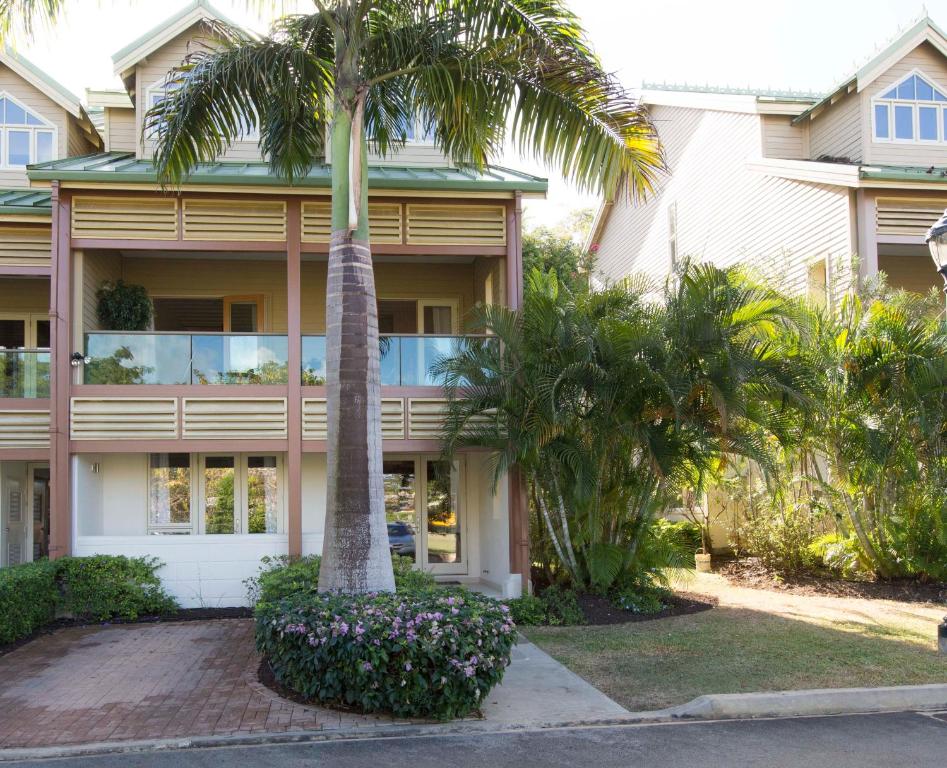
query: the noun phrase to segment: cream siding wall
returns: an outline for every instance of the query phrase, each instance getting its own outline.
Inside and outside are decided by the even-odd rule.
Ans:
[[[435,146],[430,144],[421,144],[407,143],[403,148],[387,156],[383,156],[375,152],[370,152],[368,157],[370,165],[385,166],[452,167],[453,163]]]
[[[773,115],[761,115],[762,143],[762,156],[769,158],[804,160],[809,159],[809,146],[808,123],[793,125],[791,116]]]
[[[947,94],[947,59],[926,41],[906,55],[860,93],[859,100],[866,163],[916,166],[947,165],[947,144],[929,145],[873,141],[871,122],[871,101],[883,93],[914,69],[918,69],[931,81]]]
[[[136,113],[134,109],[126,108],[105,108],[105,151],[124,151],[133,152],[137,150]]]
[[[101,330],[97,312],[97,302],[96,293],[105,281],[114,282],[122,277],[121,257],[117,254],[104,252],[83,252],[81,259],[77,259],[77,274],[76,279],[82,284],[81,301],[81,306],[76,308],[76,316],[81,317],[84,332]]]
[[[142,136],[143,115],[148,111],[148,90],[163,81],[169,71],[180,64],[188,53],[203,39],[198,26],[194,26],[150,55],[136,66],[135,123],[134,135],[138,144],[137,137],[142,137],[140,157],[153,157],[154,141]],[[220,159],[229,160],[255,161],[261,159],[261,154],[256,141],[242,141],[234,144]]]
[[[88,154],[94,152],[97,148],[90,139],[88,134],[84,131],[74,119],[69,119],[67,123],[67,148],[69,156],[78,156]]]
[[[723,266],[740,262],[750,264],[796,295],[808,291],[808,265],[815,259],[830,258],[843,264],[832,283],[838,289],[847,283],[847,270],[853,250],[848,192],[844,188],[779,179],[748,170],[747,161],[760,157],[761,135],[758,116],[662,106],[653,110],[668,157],[671,177],[662,183],[658,194],[642,206],[632,207],[626,202],[615,204],[599,239],[599,269],[607,279],[616,280],[629,274],[642,273],[663,282],[670,267],[668,244],[668,206],[673,202],[677,205],[678,258],[713,262]]]
[[[861,99],[858,93],[851,93],[846,95],[833,105],[829,106],[813,120],[809,123],[810,149],[811,159],[816,160],[824,156],[849,159],[854,162],[860,162],[864,156],[862,141],[863,130],[862,125]]]
[[[48,97],[4,65],[0,65],[0,92],[6,92],[22,104],[34,111],[56,128],[57,157],[62,158],[68,155],[69,117],[66,111]],[[8,169],[0,169],[0,187],[26,187],[30,184],[24,170]]]

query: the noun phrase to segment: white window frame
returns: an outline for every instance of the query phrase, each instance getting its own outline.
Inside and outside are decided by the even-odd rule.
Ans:
[[[415,138],[407,138],[405,144],[408,146],[434,146],[435,142],[433,132],[430,138],[417,138],[424,135],[425,125],[419,116],[414,116],[414,134]]]
[[[154,83],[146,89],[144,112],[150,110],[154,104],[154,96],[159,95],[163,95],[167,90],[167,78],[162,78]],[[250,133],[244,134],[237,138],[236,142],[253,142],[258,144],[261,138],[259,128],[259,126],[254,126]]]
[[[38,162],[36,154],[36,135],[38,131],[52,133],[52,140],[51,157],[47,162],[59,159],[58,146],[58,130],[57,126],[35,109],[26,105],[7,91],[0,91],[0,98],[4,98],[33,115],[44,124],[36,125],[0,124],[0,170],[24,170],[27,166]],[[8,134],[10,130],[30,132],[29,163],[22,165],[8,163]]]
[[[872,142],[928,146],[947,143],[947,131],[944,124],[947,119],[947,101],[925,100],[898,98],[889,99],[883,98],[882,94],[898,88],[905,81],[915,76],[922,78],[936,90],[947,96],[947,90],[934,79],[916,68],[897,81],[884,86],[871,100],[871,110],[870,117]],[[921,139],[920,134],[919,110],[921,106],[934,108],[937,113],[936,126],[938,136],[934,139]],[[895,111],[896,106],[908,107],[912,108],[912,117],[913,137],[909,139],[896,138]],[[888,115],[888,138],[877,136],[876,111],[877,106],[885,107]]]
[[[151,454],[156,453],[181,453],[185,451],[162,451],[149,453],[146,468],[146,479],[149,501],[146,505],[147,533],[163,535],[204,535],[223,538],[245,535],[255,539],[264,536],[273,536],[285,534],[287,528],[286,515],[286,495],[287,491],[283,455],[277,451],[264,450],[260,451],[239,452],[221,451],[190,454],[190,524],[152,525],[150,514]],[[205,500],[206,485],[204,472],[207,457],[234,457],[234,485],[235,531],[231,534],[207,534],[205,526],[206,505]],[[249,533],[249,510],[248,495],[249,481],[248,458],[252,457],[275,457],[277,477],[277,529],[275,533]]]

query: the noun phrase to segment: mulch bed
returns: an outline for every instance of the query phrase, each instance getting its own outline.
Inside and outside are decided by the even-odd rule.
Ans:
[[[231,608],[203,608],[181,609],[171,614],[141,616],[134,620],[130,620],[117,618],[103,621],[95,621],[65,618],[59,618],[45,625],[32,634],[5,645],[0,645],[0,657],[42,636],[50,634],[64,628],[132,624],[161,623],[189,621],[198,621],[218,619],[251,618],[253,614],[252,609],[244,607],[233,607]]]
[[[757,558],[745,558],[726,562],[714,570],[738,586],[789,592],[796,594],[895,600],[906,602],[931,603],[947,603],[947,582],[923,582],[907,579],[887,581],[874,580],[856,581],[840,579],[832,574],[818,571],[801,573],[777,573],[763,566]]]
[[[585,615],[588,625],[596,626],[621,624],[650,621],[670,617],[697,613],[711,609],[717,605],[716,598],[684,592],[678,592],[665,600],[666,608],[660,612],[652,614],[634,613],[617,607],[606,598],[588,594],[577,597],[579,605]]]

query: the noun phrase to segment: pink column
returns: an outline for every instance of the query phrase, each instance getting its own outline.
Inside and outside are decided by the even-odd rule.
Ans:
[[[288,407],[287,411],[288,423],[287,470],[288,494],[288,554],[292,557],[299,557],[302,553],[302,494],[301,479],[302,445],[301,424],[302,420],[301,343],[301,207],[299,199],[289,199],[287,206],[287,259]]]
[[[72,537],[72,518],[70,506],[70,463],[69,438],[71,371],[71,310],[72,284],[70,230],[70,194],[59,189],[58,181],[52,184],[52,225],[50,299],[50,480],[50,557],[55,558],[70,554]]]

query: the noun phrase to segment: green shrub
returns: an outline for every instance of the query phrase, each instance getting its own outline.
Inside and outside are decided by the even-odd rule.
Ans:
[[[852,579],[866,576],[871,573],[871,566],[864,557],[855,536],[844,537],[835,533],[824,535],[816,539],[808,548],[812,559],[834,573],[846,579]]]
[[[774,570],[788,572],[808,570],[816,563],[810,548],[820,533],[818,518],[806,503],[786,503],[782,505],[773,500],[770,504],[760,503],[752,512],[748,512],[740,528],[740,536],[747,553],[760,559],[763,565]]]
[[[555,585],[548,587],[537,596],[525,595],[507,602],[515,623],[519,625],[541,625],[560,626],[582,625],[586,623],[585,616],[580,607],[574,590]]]
[[[300,592],[317,592],[321,560],[317,554],[293,559],[285,556],[264,557],[258,575],[244,580],[251,606],[264,601],[271,603]],[[437,586],[433,575],[413,568],[413,562],[410,558],[392,554],[392,563],[397,592],[430,590]]]
[[[53,619],[59,595],[55,577],[55,564],[46,560],[9,567],[0,570],[0,644],[6,644],[30,635]]]
[[[696,523],[688,520],[678,521],[670,521],[660,517],[653,524],[656,536],[671,540],[690,554],[696,553],[702,546],[700,526]]]
[[[156,558],[129,558],[122,556],[97,555],[90,557],[68,557],[53,561],[61,594],[60,611],[79,619],[100,620],[115,618],[134,620],[143,615],[160,615],[173,612],[178,607],[174,600],[165,592],[155,571],[161,564]]]
[[[510,610],[513,621],[520,626],[535,626],[548,624],[547,609],[546,603],[536,596],[526,594],[506,602]]]
[[[668,607],[668,600],[672,594],[671,590],[664,586],[656,584],[646,578],[623,584],[612,596],[612,602],[619,607],[627,611],[638,614],[650,615],[659,613]]]
[[[424,593],[352,595],[305,593],[286,598],[275,604],[262,603],[257,607],[256,634],[257,649],[267,658],[276,680],[311,701],[357,708],[364,712],[389,712],[397,716],[445,719],[465,716],[477,708],[487,693],[501,681],[517,634],[508,607],[488,598],[461,591],[440,590]]]
[[[114,283],[104,282],[96,293],[98,318],[106,330],[119,331],[141,331],[148,330],[153,313],[153,305],[144,286],[127,283],[120,279]]]

